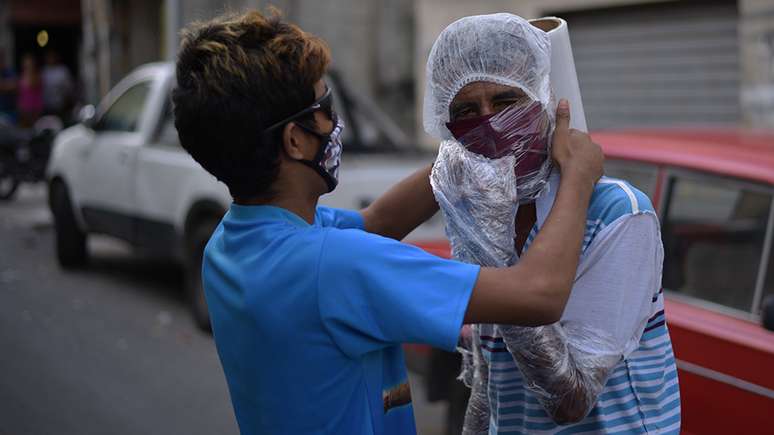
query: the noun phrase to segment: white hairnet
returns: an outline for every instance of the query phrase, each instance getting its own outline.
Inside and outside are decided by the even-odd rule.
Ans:
[[[539,101],[548,112],[552,111],[552,100],[550,84],[550,40],[548,34],[532,25],[526,20],[513,14],[499,13],[495,14],[465,17],[454,22],[445,28],[434,43],[428,59],[426,73],[426,92],[424,100],[423,117],[424,127],[427,133],[439,139],[451,139],[452,135],[444,124],[449,121],[449,105],[460,89],[471,82],[483,81],[521,88],[532,100]]]

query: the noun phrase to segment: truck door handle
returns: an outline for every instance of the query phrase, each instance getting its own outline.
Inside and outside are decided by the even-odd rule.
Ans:
[[[121,151],[120,153],[119,151],[118,157],[119,163],[124,164],[126,163],[129,157],[129,153],[126,151]]]

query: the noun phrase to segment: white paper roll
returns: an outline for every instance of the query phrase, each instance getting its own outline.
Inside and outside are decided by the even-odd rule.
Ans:
[[[548,33],[551,43],[551,69],[550,78],[555,97],[557,100],[564,98],[568,100],[571,108],[571,127],[586,132],[588,130],[579,87],[569,35],[567,22],[562,19],[555,17],[546,17],[537,19],[529,20],[532,25]]]

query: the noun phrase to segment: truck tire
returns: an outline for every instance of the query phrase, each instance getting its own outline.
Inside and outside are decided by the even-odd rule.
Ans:
[[[54,219],[56,252],[58,261],[61,267],[68,269],[76,268],[84,266],[88,262],[87,239],[87,234],[79,227],[73,212],[72,204],[65,184],[61,182],[55,182],[50,186],[49,195],[50,206]]]
[[[186,289],[193,317],[196,324],[200,329],[207,332],[211,332],[211,325],[202,280],[201,274],[203,255],[204,249],[212,233],[220,220],[212,218],[208,218],[198,222],[190,233],[188,247],[189,247],[188,260],[186,266]]]
[[[19,179],[5,167],[5,163],[0,160],[0,201],[7,201],[11,200],[16,192],[19,185]]]

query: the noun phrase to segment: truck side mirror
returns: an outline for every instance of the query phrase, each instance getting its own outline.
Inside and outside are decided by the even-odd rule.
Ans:
[[[761,315],[761,319],[763,327],[768,330],[774,331],[774,294],[766,296],[763,300]]]
[[[95,105],[87,104],[80,109],[78,113],[78,121],[85,126],[91,128],[93,127],[96,110]]]

